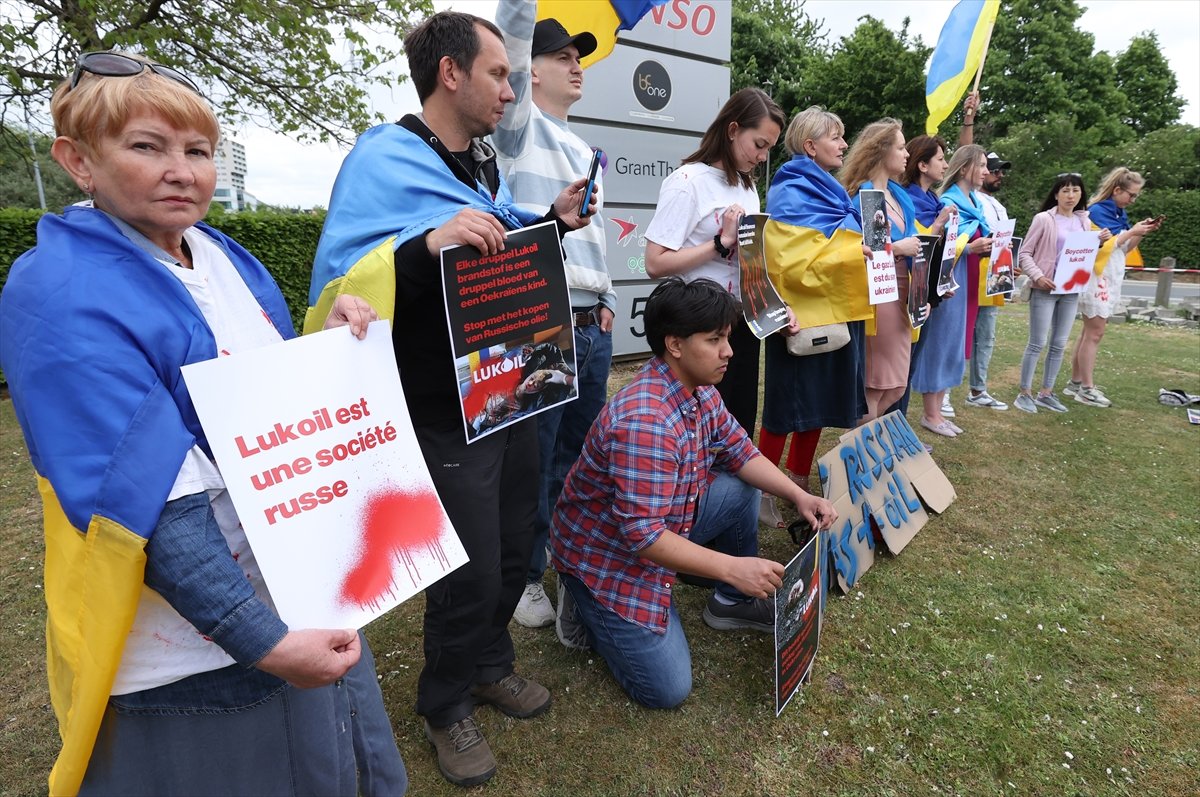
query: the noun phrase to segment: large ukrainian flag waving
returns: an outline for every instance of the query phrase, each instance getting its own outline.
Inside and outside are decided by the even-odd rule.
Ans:
[[[939,125],[951,114],[966,91],[981,63],[999,10],[1000,0],[961,0],[952,10],[942,29],[930,62],[926,88],[928,115],[926,128],[929,135],[936,135]]]
[[[585,69],[609,55],[614,48],[618,32],[622,30],[631,30],[643,16],[657,6],[664,5],[668,0],[541,0],[538,4],[537,20],[555,18],[571,33],[590,32],[597,38],[597,50],[580,60]]]

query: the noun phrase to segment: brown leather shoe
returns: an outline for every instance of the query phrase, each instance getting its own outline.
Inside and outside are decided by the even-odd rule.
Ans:
[[[477,704],[491,704],[510,717],[525,719],[537,716],[549,709],[551,702],[551,695],[546,688],[534,681],[521,677],[513,672],[498,681],[473,685],[471,692]]]
[[[424,727],[426,737],[435,748],[439,769],[447,781],[460,786],[471,786],[480,784],[490,779],[495,773],[497,768],[496,761],[485,738],[472,717],[469,716],[444,728],[433,728],[426,720]]]

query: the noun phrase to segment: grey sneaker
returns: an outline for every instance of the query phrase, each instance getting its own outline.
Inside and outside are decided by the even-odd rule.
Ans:
[[[1062,390],[1063,395],[1073,397],[1080,390],[1082,386],[1081,382],[1069,380]]]
[[[508,716],[520,719],[525,719],[537,716],[549,709],[552,701],[550,692],[543,686],[532,680],[523,678],[515,673],[511,673],[496,682],[474,684],[471,688],[471,694],[477,704],[490,704]]]
[[[1013,404],[1014,407],[1027,413],[1036,414],[1038,410],[1034,400],[1030,395],[1021,392],[1016,398]]]
[[[726,605],[719,601],[714,593],[709,599],[703,612],[704,623],[717,630],[754,630],[767,633],[774,633],[775,625],[775,605],[773,599],[753,599],[730,605]]]
[[[981,392],[977,395],[973,394],[968,394],[966,400],[969,406],[987,408],[999,411],[1008,411],[1009,405],[993,397],[985,390]]]
[[[1040,407],[1058,413],[1066,413],[1068,409],[1058,398],[1051,393],[1046,395],[1039,395],[1034,399],[1034,403]]]
[[[1089,406],[1102,407],[1109,407],[1112,403],[1105,395],[1102,391],[1095,387],[1081,387],[1074,394],[1075,401]]]
[[[513,619],[522,626],[529,628],[539,628],[551,625],[555,622],[555,610],[548,597],[541,582],[527,584],[520,600],[514,612]]]
[[[944,396],[940,411],[943,418],[953,418],[957,416],[951,402],[950,395],[948,391]]]
[[[494,775],[497,768],[496,761],[486,740],[472,717],[469,716],[444,728],[433,728],[426,720],[424,727],[426,738],[435,747],[439,769],[447,781],[460,786],[471,786],[483,783]]]
[[[586,628],[579,619],[574,599],[564,585],[561,576],[557,576],[558,607],[555,623],[557,637],[562,644],[569,649],[579,651],[585,651],[589,649]]]

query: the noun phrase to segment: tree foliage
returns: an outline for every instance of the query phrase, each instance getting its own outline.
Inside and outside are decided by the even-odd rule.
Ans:
[[[429,0],[112,0],[6,0],[0,8],[0,100],[5,110],[42,105],[62,79],[70,75],[81,52],[112,49],[135,51],[185,72],[200,84],[226,123],[255,120],[275,130],[305,138],[347,140],[376,120],[367,109],[367,92],[372,85],[391,85],[406,79],[385,66],[399,55],[399,39],[412,24],[432,11]]]
[[[26,130],[7,129],[0,132],[0,207],[39,208],[39,200],[33,168],[33,153],[29,146],[29,136]],[[33,137],[46,201],[47,208],[54,211],[85,198],[74,182],[48,155],[53,138],[35,133]]]
[[[1142,136],[1178,121],[1184,102],[1176,93],[1178,85],[1176,77],[1162,53],[1156,34],[1149,32],[1133,38],[1127,48],[1117,57],[1115,67],[1116,84],[1127,98],[1127,114],[1123,121]]]

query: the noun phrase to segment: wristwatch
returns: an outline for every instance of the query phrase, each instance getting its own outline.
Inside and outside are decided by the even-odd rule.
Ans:
[[[715,249],[718,255],[723,258],[727,258],[731,255],[731,250],[723,245],[719,231],[718,233],[714,235],[713,241]]]

